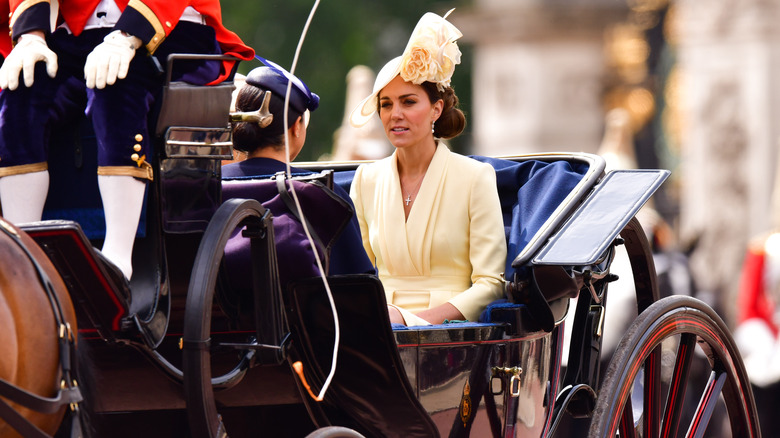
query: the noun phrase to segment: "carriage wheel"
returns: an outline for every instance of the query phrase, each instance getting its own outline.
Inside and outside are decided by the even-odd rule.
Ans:
[[[732,338],[723,322],[711,308],[699,300],[684,296],[673,296],[657,301],[638,316],[621,341],[609,366],[597,401],[590,429],[589,437],[672,437],[681,436],[702,437],[724,429],[734,437],[760,437],[758,419],[752,392],[741,358]],[[722,410],[728,414],[728,425],[724,428],[725,418],[712,413]],[[698,398],[698,405],[685,404],[691,397]]]
[[[228,436],[217,410],[214,395],[214,380],[226,380],[237,374],[235,370],[221,378],[213,379],[211,364],[211,329],[212,307],[221,261],[224,255],[224,248],[232,232],[248,219],[261,218],[265,210],[256,200],[232,199],[223,204],[213,216],[202,238],[194,264],[186,300],[182,342],[183,350],[183,376],[189,423],[192,436],[211,438]]]

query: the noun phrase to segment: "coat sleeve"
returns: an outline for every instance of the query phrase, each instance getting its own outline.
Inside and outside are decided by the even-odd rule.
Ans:
[[[234,56],[241,60],[251,60],[254,56],[254,50],[244,44],[238,36],[224,27],[222,21],[219,0],[130,0],[114,28],[124,31],[141,39],[149,53],[153,54],[166,37],[170,34],[177,24],[186,6],[192,6],[204,17],[206,24],[214,29],[216,37],[223,54]],[[223,74],[213,83],[219,83],[227,77],[235,66],[236,61],[225,61],[223,67]]]
[[[16,41],[20,35],[35,30],[40,30],[47,34],[50,33],[50,0],[10,0],[9,5],[10,11],[2,13],[8,13],[8,20],[12,40]]]
[[[355,210],[355,214],[357,218],[364,248],[369,259],[375,266],[376,263],[376,259],[370,245],[368,227],[364,212],[364,205],[362,186],[362,178],[364,167],[363,165],[359,166],[354,175],[350,190],[350,196],[353,202]]]
[[[507,251],[500,203],[497,188],[495,170],[488,164],[479,164],[469,195],[469,257],[472,268],[471,278],[472,286],[462,293],[452,298],[449,302],[453,305],[470,321],[477,321],[480,314],[488,304],[504,296],[505,283],[502,277]]]
[[[141,39],[149,53],[153,53],[175,27],[184,10],[188,5],[190,1],[182,0],[130,0],[123,12],[115,27]]]
[[[10,32],[5,32],[10,30],[9,22],[10,18],[10,6],[8,2],[0,1],[0,21],[3,31],[3,32],[0,36],[0,54],[3,58],[3,61],[8,55],[12,48],[12,42]]]

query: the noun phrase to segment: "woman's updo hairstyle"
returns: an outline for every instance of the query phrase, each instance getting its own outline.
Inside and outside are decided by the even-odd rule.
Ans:
[[[312,111],[318,107],[320,97],[311,92],[302,81],[273,62],[257,57],[266,65],[254,69],[247,75],[245,84],[240,90],[237,96],[235,105],[236,111],[243,112],[257,111],[261,106],[266,91],[271,91],[269,106],[269,111],[273,116],[272,122],[263,129],[257,123],[248,122],[237,122],[233,124],[233,145],[235,149],[249,153],[257,149],[272,146],[279,146],[284,144],[284,134],[307,110]],[[292,81],[287,115],[288,119],[288,126],[284,127],[284,103],[288,85]]]
[[[288,110],[288,128],[283,128],[284,116],[283,112],[284,96],[279,96],[272,92],[270,97],[269,110],[273,117],[272,121],[266,128],[261,128],[257,123],[249,122],[238,122],[233,124],[233,145],[235,149],[249,153],[257,149],[284,144],[284,134],[303,114],[290,106]],[[247,83],[240,89],[236,102],[236,110],[244,112],[255,111],[261,107],[266,89],[261,88]]]
[[[459,100],[452,87],[445,87],[443,91],[440,91],[435,83],[431,82],[425,82],[421,84],[429,98],[432,105],[438,100],[442,100],[444,104],[441,115],[434,123],[434,138],[450,139],[455,137],[462,133],[466,125],[466,118],[464,113],[458,108]]]

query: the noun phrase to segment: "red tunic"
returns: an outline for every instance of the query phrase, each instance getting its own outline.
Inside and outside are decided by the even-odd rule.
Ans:
[[[223,54],[234,56],[242,60],[251,60],[254,56],[254,50],[244,44],[237,35],[223,26],[219,0],[113,0],[123,13],[115,27],[140,38],[145,45],[149,53],[153,53],[174,28],[186,7],[191,6],[203,16],[206,24],[214,29]],[[49,0],[10,0],[10,24],[13,39],[26,32],[37,29],[49,32]],[[78,36],[84,29],[85,24],[101,0],[59,0],[59,19],[65,22],[73,33]],[[223,65],[223,74],[213,83],[218,83],[225,79],[232,69],[234,62],[226,60]]]
[[[10,52],[12,48],[12,41],[9,33],[3,32],[0,35],[0,54],[3,58],[7,57]],[[9,23],[10,15],[10,11],[8,2],[0,1],[0,28],[7,28]]]
[[[774,321],[775,305],[770,292],[773,285],[767,284],[766,273],[768,269],[769,258],[765,250],[765,239],[758,242],[751,242],[748,248],[743,265],[739,292],[737,301],[738,311],[738,324],[753,318],[758,318],[765,321],[775,336],[778,336],[778,328]]]

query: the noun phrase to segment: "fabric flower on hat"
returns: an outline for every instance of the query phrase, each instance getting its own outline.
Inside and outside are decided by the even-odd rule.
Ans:
[[[455,41],[463,35],[455,26],[448,22],[445,18],[453,11],[451,10],[443,17],[428,12],[421,18],[412,34],[402,57],[400,72],[401,76],[405,81],[420,84],[427,81],[436,83],[439,89],[442,90],[450,85],[455,66],[461,62],[461,53]]]
[[[461,62],[461,53],[456,42],[463,34],[453,25],[445,19],[454,9],[442,17],[434,13],[428,12],[419,20],[402,55],[392,59],[377,74],[372,93],[363,100],[350,114],[349,120],[351,125],[355,127],[361,127],[367,123],[377,110],[379,92],[398,75],[405,81],[419,85],[427,81],[435,83],[440,92],[450,85],[455,66]]]

